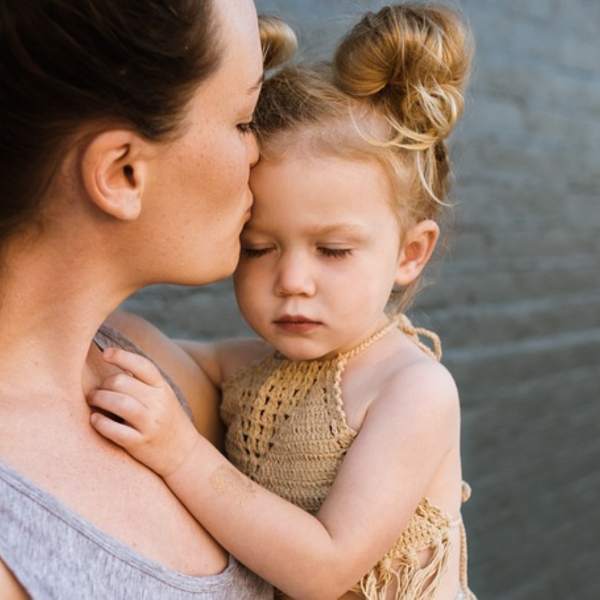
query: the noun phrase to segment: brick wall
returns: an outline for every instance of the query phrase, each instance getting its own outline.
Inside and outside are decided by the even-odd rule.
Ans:
[[[417,299],[413,319],[440,332],[445,345],[445,362],[455,375],[462,395],[464,473],[475,493],[464,511],[469,535],[471,584],[482,600],[552,600],[600,598],[600,541],[600,273],[600,3],[596,0],[465,0],[459,3],[473,25],[477,40],[477,56],[466,116],[453,141],[457,181],[454,194],[460,205],[449,249],[430,271],[431,286]],[[157,287],[140,293],[127,304],[175,336],[211,337],[247,331],[236,312],[229,281],[200,290]],[[324,53],[360,11],[379,8],[384,2],[258,0],[259,10],[287,15],[313,54]]]

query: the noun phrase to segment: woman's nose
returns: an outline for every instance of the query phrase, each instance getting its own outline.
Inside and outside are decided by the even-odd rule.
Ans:
[[[256,137],[254,133],[250,133],[250,134],[246,136],[246,140],[249,163],[251,167],[255,166],[258,163],[260,154]]]

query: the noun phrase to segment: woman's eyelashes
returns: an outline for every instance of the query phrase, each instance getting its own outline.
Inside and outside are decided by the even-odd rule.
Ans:
[[[243,134],[249,134],[254,133],[254,128],[255,124],[253,120],[251,120],[246,122],[240,123],[237,126],[238,130]]]

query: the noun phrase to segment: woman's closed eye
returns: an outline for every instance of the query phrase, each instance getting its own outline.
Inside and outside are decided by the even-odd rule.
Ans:
[[[243,134],[249,134],[254,133],[254,127],[255,125],[253,120],[247,122],[239,123],[237,126],[238,130]]]

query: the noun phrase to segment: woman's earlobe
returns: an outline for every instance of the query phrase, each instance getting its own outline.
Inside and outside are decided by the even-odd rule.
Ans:
[[[417,279],[429,261],[434,251],[439,235],[439,226],[433,220],[425,220],[418,223],[413,227],[407,231],[399,258],[395,281],[396,285],[403,286],[408,285]]]
[[[140,140],[135,133],[125,130],[110,130],[95,136],[84,149],[81,165],[83,182],[89,198],[96,207],[108,215],[121,220],[134,220],[139,216],[142,206],[142,194],[145,182],[145,165],[139,151]]]

